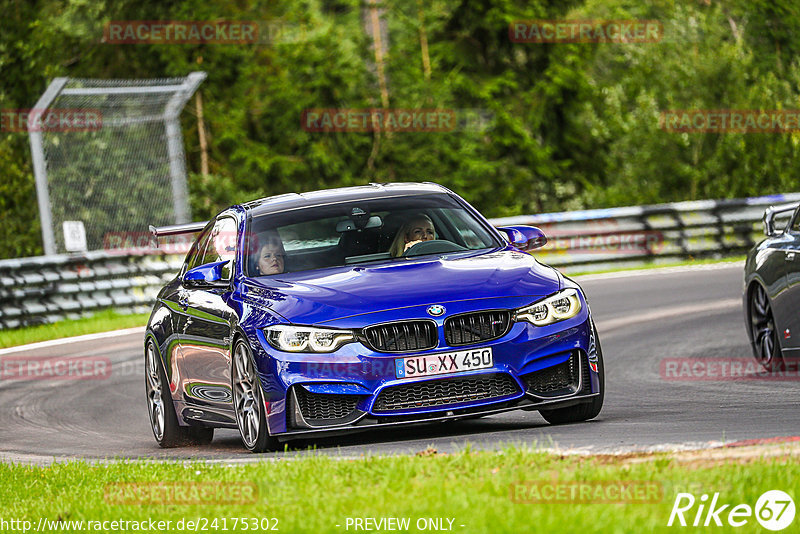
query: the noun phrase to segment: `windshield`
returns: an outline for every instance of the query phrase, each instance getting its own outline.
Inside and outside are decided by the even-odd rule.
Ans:
[[[252,217],[248,222],[248,258],[246,270],[248,276],[263,276],[361,263],[388,261],[401,261],[408,257],[492,248],[503,245],[480,222],[453,198],[445,194],[423,195],[361,200],[317,206]]]

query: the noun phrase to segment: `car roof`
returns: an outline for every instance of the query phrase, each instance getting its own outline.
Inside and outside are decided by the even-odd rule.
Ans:
[[[372,183],[368,185],[321,190],[303,193],[291,193],[268,197],[241,204],[242,208],[252,215],[256,215],[294,209],[347,201],[435,193],[451,193],[448,189],[438,184],[430,182],[419,183],[407,182],[397,183]]]

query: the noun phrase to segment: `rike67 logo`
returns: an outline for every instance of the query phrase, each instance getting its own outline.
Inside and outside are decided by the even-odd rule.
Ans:
[[[757,500],[754,507],[744,503],[735,505],[721,503],[719,499],[720,493],[714,493],[710,501],[708,494],[703,494],[698,500],[692,493],[678,493],[674,502],[667,526],[722,526],[726,523],[732,527],[742,527],[751,522],[754,517],[763,528],[773,531],[782,531],[792,524],[795,516],[795,505],[791,496],[781,490],[771,490],[762,494]]]

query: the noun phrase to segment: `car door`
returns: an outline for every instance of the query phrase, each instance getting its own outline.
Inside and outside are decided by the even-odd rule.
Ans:
[[[800,316],[800,208],[795,213],[793,218],[785,233],[787,238],[783,253],[783,264],[785,276],[785,295],[782,299],[782,305],[780,311],[783,316],[781,321],[786,326],[779,332],[783,340],[784,351],[792,352],[786,356],[800,356]]]
[[[179,333],[182,357],[182,368],[184,375],[182,383],[184,397],[191,407],[184,416],[202,420],[228,421],[232,407],[232,396],[230,386],[230,345],[232,332],[230,323],[232,311],[225,301],[230,294],[230,286],[238,238],[238,222],[231,216],[220,216],[211,230],[201,256],[193,263],[197,266],[228,259],[230,263],[223,273],[223,282],[215,286],[183,284],[179,300],[183,318]]]
[[[173,334],[169,340],[168,346],[164,353],[167,376],[170,383],[170,388],[173,394],[178,393],[174,400],[178,403],[178,409],[182,410],[183,397],[179,392],[183,390],[182,381],[185,374],[183,370],[183,357],[180,336],[186,326],[187,319],[186,308],[184,304],[185,290],[183,284],[183,277],[186,271],[199,265],[212,230],[213,226],[207,226],[197,237],[187,256],[183,266],[177,278],[166,286],[161,299],[170,310]]]

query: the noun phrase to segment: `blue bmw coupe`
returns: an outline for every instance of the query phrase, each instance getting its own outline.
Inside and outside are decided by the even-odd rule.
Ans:
[[[211,442],[215,428],[238,428],[245,447],[254,452],[270,451],[295,438],[478,417],[514,410],[538,411],[552,424],[584,421],[598,416],[604,400],[604,369],[600,345],[585,296],[577,284],[527,253],[547,242],[538,228],[521,226],[496,228],[457,194],[437,184],[381,184],[271,197],[227,208],[209,222],[151,228],[156,237],[199,232],[178,275],[159,292],[144,339],[147,404],[154,437],[162,447]]]

